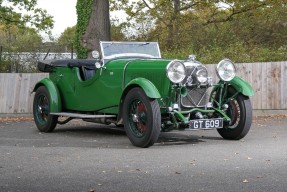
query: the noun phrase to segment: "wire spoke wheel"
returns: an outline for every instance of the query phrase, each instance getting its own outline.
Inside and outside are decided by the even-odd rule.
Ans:
[[[226,112],[226,114],[230,117],[231,121],[221,129],[217,129],[218,132],[223,138],[233,140],[238,140],[246,136],[250,129],[252,121],[252,107],[251,105],[250,98],[245,96],[241,94],[238,94],[235,98],[227,103],[228,104],[228,108]],[[229,91],[228,95],[233,95],[231,94],[235,91],[233,89],[229,89]]]
[[[48,98],[44,95],[39,95],[39,99],[36,101],[37,103],[36,115],[39,122],[41,122],[41,124],[45,124],[46,123],[48,119],[49,108],[48,104],[49,106]]]
[[[147,127],[147,110],[144,104],[144,103],[139,100],[135,100],[131,103],[129,113],[129,120],[130,128],[134,135],[138,137],[142,137],[146,133]]]
[[[56,126],[58,117],[56,116],[50,115],[50,100],[48,90],[43,86],[42,86],[38,88],[35,94],[33,104],[33,114],[35,123],[40,132],[49,132],[53,131]]]
[[[126,133],[132,144],[139,147],[148,147],[154,144],[157,140],[159,136],[161,124],[161,116],[157,100],[151,99],[147,97],[144,91],[140,88],[132,88],[126,96],[124,101],[123,108],[123,113],[124,125]]]

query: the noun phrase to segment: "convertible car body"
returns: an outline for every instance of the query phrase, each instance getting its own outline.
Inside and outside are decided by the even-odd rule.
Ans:
[[[190,56],[187,60],[178,60],[162,59],[158,44],[154,42],[101,42],[101,56],[95,50],[94,59],[86,60],[79,59],[71,60],[46,60],[38,62],[38,70],[49,73],[49,78],[42,79],[34,87],[35,94],[33,108],[34,120],[39,130],[43,132],[52,132],[57,124],[66,123],[75,117],[91,122],[123,126],[129,139],[137,147],[148,147],[154,144],[157,140],[161,131],[168,131],[176,129],[183,130],[216,129],[223,138],[236,140],[244,137],[250,129],[252,116],[252,109],[249,97],[253,95],[253,91],[250,85],[235,74],[235,65],[228,59],[221,60],[215,69],[220,80],[214,84],[208,74],[206,67],[196,60],[194,56]],[[58,120],[59,116],[68,117],[63,121]]]

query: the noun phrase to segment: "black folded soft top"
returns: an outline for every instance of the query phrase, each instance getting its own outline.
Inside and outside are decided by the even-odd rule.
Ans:
[[[52,71],[54,67],[78,67],[85,66],[89,66],[91,67],[96,65],[94,64],[98,61],[94,59],[64,59],[62,60],[39,60],[38,63],[38,70],[42,72],[50,72]]]

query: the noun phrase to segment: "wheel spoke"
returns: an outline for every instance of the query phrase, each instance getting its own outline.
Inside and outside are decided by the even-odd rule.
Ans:
[[[235,100],[234,100],[230,102],[230,107],[228,113],[228,114],[231,118],[231,121],[229,125],[229,128],[232,128],[237,127],[238,123],[239,125],[240,117],[240,108],[238,102]]]
[[[39,120],[44,123],[45,121],[46,123],[48,119],[49,107],[49,102],[47,97],[43,95],[39,95],[37,108],[38,116]]]
[[[142,137],[145,133],[147,129],[146,127],[147,123],[147,110],[143,102],[139,100],[135,100],[131,102],[130,107],[129,120],[131,127],[132,132],[138,137]]]

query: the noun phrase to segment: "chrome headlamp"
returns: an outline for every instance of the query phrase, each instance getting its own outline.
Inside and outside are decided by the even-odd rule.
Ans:
[[[203,67],[197,71],[196,74],[197,81],[202,84],[206,84],[208,80],[208,73],[206,68],[204,67]]]
[[[234,64],[228,59],[223,59],[225,60],[221,60],[218,64],[216,68],[217,74],[219,78],[223,81],[230,81],[234,78],[236,74],[236,70]]]
[[[183,63],[177,60],[174,60],[169,63],[166,68],[166,72],[167,76],[171,82],[175,83],[179,83],[183,81],[185,79],[186,75],[186,69]]]

